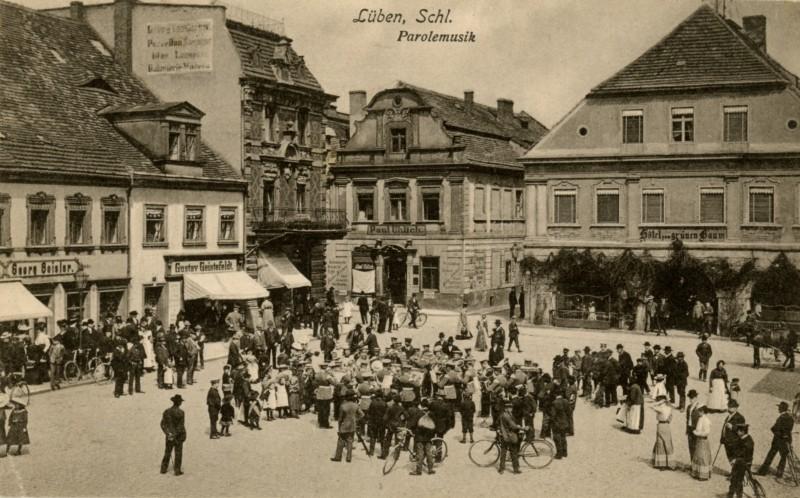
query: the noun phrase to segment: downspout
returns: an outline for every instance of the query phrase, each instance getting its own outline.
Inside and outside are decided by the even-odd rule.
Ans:
[[[129,183],[126,194],[127,202],[127,214],[126,239],[128,245],[127,256],[127,267],[128,289],[127,307],[126,312],[131,312],[130,305],[133,291],[132,284],[132,251],[133,243],[131,239],[132,228],[132,193],[134,181],[134,176],[133,171],[129,171]]]

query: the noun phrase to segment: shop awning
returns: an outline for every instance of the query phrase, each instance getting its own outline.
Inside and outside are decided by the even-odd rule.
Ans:
[[[311,283],[291,262],[284,253],[259,251],[258,258],[258,278],[259,282],[269,289],[286,287],[290,289],[306,287],[310,287]]]
[[[187,273],[183,274],[184,286],[184,300],[192,300],[206,298],[216,300],[245,300],[263,298],[268,297],[268,291],[245,272],[220,272],[218,273]]]
[[[7,282],[0,282],[0,321],[7,321],[31,319],[49,317],[53,316],[51,310],[43,304],[34,296],[18,281],[9,281]]]

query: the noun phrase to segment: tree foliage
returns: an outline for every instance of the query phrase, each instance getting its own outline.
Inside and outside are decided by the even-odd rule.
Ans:
[[[800,305],[800,272],[782,251],[770,265],[756,280],[752,292],[752,298],[757,302],[768,305]]]

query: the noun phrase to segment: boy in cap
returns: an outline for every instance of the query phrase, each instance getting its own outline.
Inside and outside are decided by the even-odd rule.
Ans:
[[[472,394],[465,391],[462,394],[462,400],[459,407],[461,417],[462,433],[462,438],[461,443],[466,444],[466,436],[469,432],[469,439],[470,443],[473,443],[474,417],[476,410],[476,406],[472,398]]]

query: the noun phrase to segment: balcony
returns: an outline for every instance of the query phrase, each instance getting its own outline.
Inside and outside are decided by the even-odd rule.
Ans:
[[[254,211],[254,230],[261,232],[346,232],[348,224],[345,211],[333,209],[288,209],[284,208],[270,210],[266,209]]]

